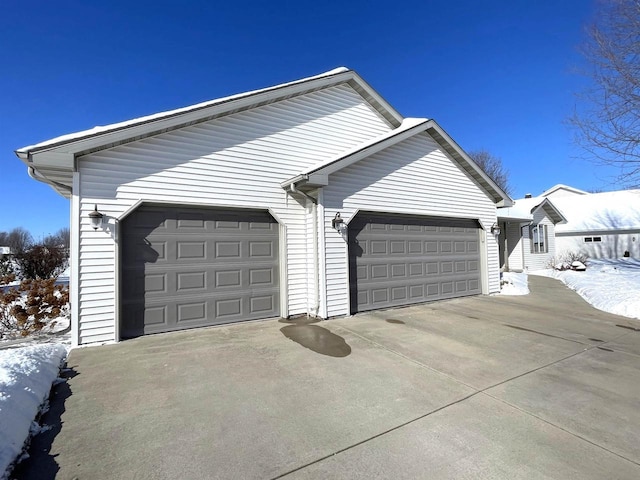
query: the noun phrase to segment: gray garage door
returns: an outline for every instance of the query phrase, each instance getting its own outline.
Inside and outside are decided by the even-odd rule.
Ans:
[[[279,316],[278,224],[268,213],[165,206],[142,206],[122,221],[121,239],[121,336],[125,338],[147,334],[239,321]]]
[[[352,313],[369,310],[476,294],[481,293],[481,281],[478,225],[475,221],[467,220],[385,215],[360,213],[349,223],[349,261],[351,308]]]

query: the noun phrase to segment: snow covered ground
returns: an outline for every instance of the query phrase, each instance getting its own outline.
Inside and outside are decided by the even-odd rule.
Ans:
[[[44,344],[10,349],[0,350],[0,479],[8,478],[9,468],[22,453],[25,441],[30,435],[38,432],[41,428],[35,420],[47,402],[52,385],[58,376],[60,368],[67,355],[67,350],[62,344]]]
[[[508,272],[502,272],[500,295],[508,295],[512,296],[517,295],[526,295],[531,292],[528,287],[528,278],[526,273]]]
[[[0,342],[0,480],[7,479],[7,469],[22,452],[25,440],[41,428],[34,420],[48,397],[52,385],[58,376],[60,366],[65,359],[70,345],[69,334],[49,333],[24,341]],[[586,272],[544,270],[532,273],[558,278],[582,296],[595,307],[608,312],[634,318],[640,318],[640,259],[589,260]],[[527,273],[504,272],[502,279],[502,295],[525,295],[529,293]],[[68,327],[68,317],[58,324],[57,329]]]
[[[570,288],[574,290],[588,302],[596,308],[610,313],[633,318],[640,319],[640,259],[624,258],[620,259],[590,259],[587,263],[587,270],[582,272],[546,270],[531,272],[533,274],[553,277],[562,281]]]

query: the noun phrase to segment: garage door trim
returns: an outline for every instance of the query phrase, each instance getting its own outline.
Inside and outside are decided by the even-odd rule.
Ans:
[[[266,213],[272,217],[274,223],[278,225],[277,232],[278,250],[276,254],[278,258],[277,268],[279,272],[278,276],[279,288],[279,316],[288,316],[287,292],[288,288],[287,277],[286,245],[287,241],[286,232],[286,227],[271,207],[265,208],[253,208],[245,206],[225,205],[196,202],[150,201],[138,200],[118,216],[113,218],[112,234],[116,241],[115,255],[116,259],[115,280],[115,289],[116,293],[114,305],[115,311],[116,338],[120,340],[124,338],[122,334],[123,320],[122,312],[123,304],[122,257],[124,229],[122,222],[132,214],[136,212],[141,208],[152,207],[189,208],[213,210],[235,214],[249,213]],[[106,225],[105,230],[110,228]]]
[[[367,260],[357,265],[357,259],[363,255],[354,255],[352,249],[359,246],[352,243],[366,226],[366,224],[380,222],[385,219],[398,225],[403,224],[403,220],[407,220],[406,225],[417,222],[425,226],[429,224],[459,228],[463,227],[465,231],[464,236],[476,243],[475,251],[466,252],[477,266],[477,274],[470,270],[469,282],[466,287],[471,293],[460,295],[445,293],[442,299],[460,296],[481,294],[486,292],[486,270],[487,266],[484,237],[485,230],[481,221],[472,217],[449,217],[434,215],[425,215],[369,210],[357,210],[348,221],[347,257],[348,261],[348,293],[350,313],[354,314],[361,311],[389,308],[430,301],[429,297],[418,301],[408,301],[404,303],[385,305],[378,307],[359,309],[363,297],[371,296],[370,292],[358,298],[358,267],[361,275],[367,270],[365,284],[371,278],[369,270],[373,265],[364,265],[367,261],[372,262],[372,256],[364,254]],[[380,284],[386,286],[391,293],[391,279],[387,278]],[[385,258],[390,267],[392,262],[391,258],[385,254]],[[453,230],[450,235],[450,240],[455,240]],[[442,277],[440,270],[437,277]],[[404,285],[408,289],[408,282]],[[388,239],[392,239],[393,233]],[[386,229],[391,226],[387,224]],[[442,295],[439,291],[438,295]],[[436,300],[440,298],[432,298]]]

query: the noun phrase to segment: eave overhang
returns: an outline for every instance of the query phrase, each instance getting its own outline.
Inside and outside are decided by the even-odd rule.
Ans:
[[[77,167],[76,162],[78,157],[210,120],[345,83],[355,89],[393,128],[402,124],[402,116],[354,71],[342,67],[319,75],[263,89],[222,98],[187,107],[114,124],[59,137],[41,143],[16,150],[16,154],[31,170],[37,179],[50,184],[56,191],[68,197],[71,191],[73,173]]]
[[[532,215],[536,211],[543,208],[545,212],[554,223],[555,224],[561,223],[565,223],[568,221],[557,208],[553,204],[547,197],[545,200],[531,210]]]
[[[431,136],[450,157],[485,190],[495,204],[500,207],[513,205],[513,201],[459,146],[434,120],[424,119],[406,118],[399,127],[352,149],[340,155],[315,165],[295,176],[281,183],[282,188],[286,189],[293,184],[302,189],[324,186],[328,184],[329,175],[387,148],[413,136],[424,132]]]

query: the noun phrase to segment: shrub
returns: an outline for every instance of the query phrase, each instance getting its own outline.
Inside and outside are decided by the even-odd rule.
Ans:
[[[13,264],[11,260],[9,255],[4,255],[0,254],[0,278],[8,276],[14,273]],[[0,280],[0,285],[3,284],[1,278]]]
[[[9,288],[5,292],[0,291],[0,325],[2,337],[13,336],[20,336],[24,337],[41,331],[45,327],[52,327],[57,323],[53,320],[65,313],[68,308],[69,296],[68,286],[55,285],[55,278],[49,279],[26,279],[19,286]]]
[[[34,245],[34,246],[16,256],[16,262],[20,271],[21,277],[25,279],[46,279],[55,278],[66,269],[67,259],[67,255],[64,247],[40,245]]]
[[[548,268],[557,270],[562,271],[569,270],[573,270],[574,268],[572,264],[577,261],[585,265],[588,259],[587,255],[581,252],[573,252],[569,251],[571,252],[566,252],[559,256],[550,259],[546,266]]]

